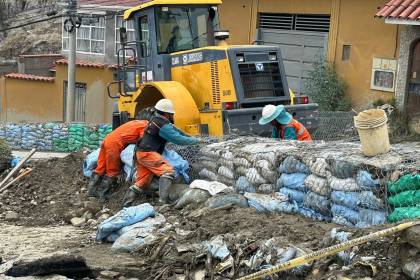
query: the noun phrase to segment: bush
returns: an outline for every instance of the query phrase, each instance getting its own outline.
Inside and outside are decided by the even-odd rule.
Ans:
[[[339,76],[333,64],[327,62],[324,58],[320,57],[313,65],[313,70],[309,72],[309,77],[306,82],[306,91],[311,99],[319,105],[319,110],[324,111],[349,111],[351,107],[349,100],[345,95],[347,88],[345,81]]]

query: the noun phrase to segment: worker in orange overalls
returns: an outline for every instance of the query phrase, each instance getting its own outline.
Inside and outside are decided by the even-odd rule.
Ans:
[[[175,113],[172,102],[168,99],[162,99],[155,104],[156,115],[151,118],[149,123],[142,138],[137,145],[136,151],[137,167],[136,183],[131,186],[124,197],[123,206],[126,207],[130,206],[139,195],[146,192],[145,190],[149,185],[155,175],[159,177],[159,202],[167,204],[169,199],[169,189],[173,182],[174,178],[174,172],[173,168],[168,162],[163,159],[162,154],[167,142],[171,142],[178,145],[190,145],[197,144],[201,141],[197,138],[193,137],[187,135],[173,125],[173,117]]]
[[[100,195],[101,200],[108,200],[110,194],[117,184],[117,178],[121,170],[121,165],[120,154],[128,145],[137,143],[144,133],[145,129],[148,125],[148,121],[142,120],[133,120],[121,125],[105,137],[101,145],[97,166],[90,180],[88,188],[88,196],[94,197],[98,197],[98,187],[100,187]]]
[[[291,114],[288,113],[283,105],[266,105],[262,111],[262,116],[259,121],[259,125],[265,125],[269,123],[273,126],[271,138],[278,138],[284,140],[312,141],[312,139],[310,135],[308,130],[299,122],[293,118]]]

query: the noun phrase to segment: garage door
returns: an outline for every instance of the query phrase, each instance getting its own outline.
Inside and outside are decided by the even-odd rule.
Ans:
[[[305,94],[305,80],[308,76],[313,64],[320,55],[326,55],[327,50],[330,16],[310,15],[272,14],[264,14],[259,14],[259,40],[266,45],[276,45],[280,47],[282,54],[289,87],[298,94]]]

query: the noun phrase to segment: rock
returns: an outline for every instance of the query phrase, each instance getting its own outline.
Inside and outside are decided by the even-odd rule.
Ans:
[[[102,210],[102,206],[99,202],[99,201],[95,199],[96,200],[91,199],[89,201],[85,201],[84,204],[84,206],[85,210],[91,212],[93,214],[95,214],[101,211]]]
[[[94,219],[90,219],[85,223],[89,226],[92,227],[97,226],[98,222]]]
[[[6,211],[5,214],[5,220],[8,221],[14,221],[19,220],[19,214],[13,211]]]
[[[414,226],[405,230],[402,236],[404,240],[412,245],[417,248],[420,249],[420,225],[416,226]]]
[[[172,203],[182,197],[189,188],[188,189],[188,185],[184,184],[173,184],[169,189],[169,199]]]
[[[36,206],[37,205],[38,205],[37,201],[33,200],[31,200],[30,204],[31,202],[31,204]]]
[[[70,220],[70,221],[72,225],[76,227],[80,227],[84,225],[86,221],[84,218],[75,217]]]
[[[67,212],[64,215],[64,221],[68,223],[71,223],[71,219],[75,217],[77,217],[76,212],[77,211],[72,210]]]
[[[82,217],[86,220],[92,219],[94,216],[90,211],[86,211],[86,213],[85,211]]]
[[[110,217],[110,215],[106,213],[102,214],[100,217],[99,215],[97,222],[100,224],[101,223]]]
[[[411,279],[416,280],[420,279],[420,263],[417,261],[413,260],[404,264],[403,269],[404,274],[405,274],[411,278]]]
[[[100,277],[104,278],[105,279],[117,279],[121,274],[119,272],[111,271],[101,271],[100,273]]]

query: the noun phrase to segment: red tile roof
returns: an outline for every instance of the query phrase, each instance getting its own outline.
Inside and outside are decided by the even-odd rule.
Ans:
[[[79,0],[78,2],[79,6],[83,6],[92,5],[104,7],[125,7],[130,8],[141,4],[142,3],[150,1],[151,0]]]
[[[101,68],[105,68],[109,65],[106,64],[103,64],[86,61],[80,60],[76,60],[76,66],[83,67]],[[60,59],[55,62],[55,64],[62,65],[67,65],[68,63],[67,59]]]
[[[14,79],[29,80],[47,82],[52,82],[56,79],[53,77],[49,77],[32,75],[28,74],[12,73],[8,73],[10,74],[6,74],[5,77],[10,79]]]
[[[409,20],[416,20],[414,21],[420,20],[420,0],[392,0],[381,9],[375,16],[378,17],[382,17],[390,19]]]

